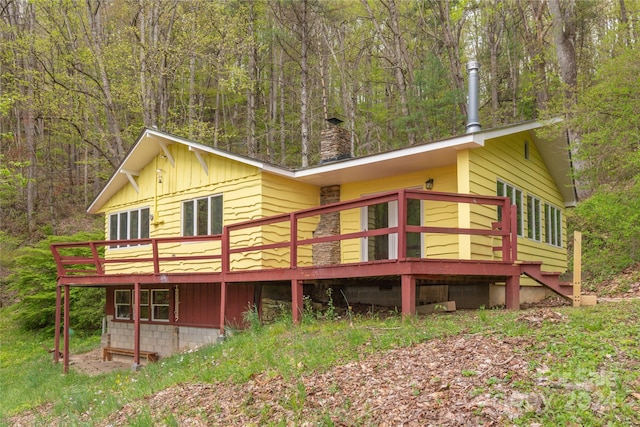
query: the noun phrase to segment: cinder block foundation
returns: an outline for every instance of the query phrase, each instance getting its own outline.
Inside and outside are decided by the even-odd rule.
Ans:
[[[217,343],[220,335],[219,329],[215,328],[180,326],[157,323],[142,323],[140,327],[140,344],[141,350],[157,352],[162,357],[167,357],[178,352],[197,347]],[[102,340],[102,345],[106,346],[132,349],[134,345],[134,324],[130,322],[124,322],[114,321],[110,314],[107,318],[107,327],[106,334]],[[121,358],[128,361],[130,357],[114,355],[114,359]]]

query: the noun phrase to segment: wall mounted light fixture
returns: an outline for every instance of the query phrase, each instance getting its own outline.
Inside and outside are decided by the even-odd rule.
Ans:
[[[434,183],[434,179],[433,178],[429,178],[425,183],[425,186],[426,190],[432,190],[433,188]]]

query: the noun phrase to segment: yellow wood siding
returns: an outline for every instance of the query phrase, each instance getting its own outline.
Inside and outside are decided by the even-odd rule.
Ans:
[[[269,216],[301,210],[319,205],[319,187],[294,181],[280,176],[264,173],[262,182],[263,212],[264,216]],[[262,227],[263,244],[290,241],[289,222]],[[267,267],[289,267],[290,252],[287,248],[276,250],[265,251],[263,265]],[[298,225],[298,239],[307,239],[313,237],[313,232],[317,226],[319,218],[313,217],[301,221]],[[298,265],[312,265],[311,245],[298,248]]]
[[[355,199],[367,195],[405,188],[413,188],[424,189],[424,183],[429,177],[434,179],[433,191],[448,192],[457,192],[456,166],[452,166],[444,168],[426,169],[423,171],[386,178],[341,185],[341,200],[345,201]],[[448,203],[426,201],[423,206],[423,224],[430,226],[457,227],[457,205]],[[457,258],[458,253],[457,236],[434,234],[428,234],[423,237],[426,248],[426,256],[434,258]],[[352,209],[341,214],[341,230],[342,234],[357,232],[362,230],[360,209]],[[361,239],[343,240],[341,248],[342,262],[361,262]]]
[[[563,230],[563,248],[558,248],[544,243],[544,210],[541,214],[542,242],[537,242],[526,237],[518,238],[518,249],[519,261],[542,261],[544,271],[565,271],[567,267],[566,236],[566,219],[564,209],[564,202],[556,185],[541,157],[535,144],[535,139],[527,131],[506,137],[486,141],[484,148],[469,150],[470,174],[469,182],[471,193],[496,195],[496,183],[499,178],[523,191],[523,234],[527,237],[527,213],[526,196],[531,195],[541,200],[542,204],[549,203],[562,210]],[[498,259],[502,256],[500,252],[491,253],[487,251],[486,238],[473,237],[471,249],[474,259]],[[496,210],[478,206],[472,209],[472,226],[497,220]],[[529,158],[525,159],[524,142],[528,140]],[[495,246],[499,246],[499,239],[495,239]]]
[[[109,214],[136,208],[148,206],[154,218],[150,227],[150,238],[177,236],[182,235],[182,202],[197,198],[220,194],[223,198],[223,224],[229,224],[262,217],[261,172],[258,168],[218,156],[209,154],[202,154],[208,167],[207,175],[193,152],[189,151],[187,146],[180,144],[171,144],[168,148],[175,161],[175,168],[164,155],[159,155],[138,173],[136,180],[140,193],[136,193],[132,185],[128,184],[115,194],[101,209],[106,214],[105,229],[107,237],[109,232],[108,225]],[[192,254],[219,253],[219,243],[186,243],[165,245],[163,253],[176,256]],[[220,268],[219,261],[202,261],[197,263],[178,262],[171,264],[163,263],[163,271],[181,271],[216,270]],[[150,256],[150,247],[143,247],[107,249],[107,257],[111,259],[134,256]],[[232,259],[232,268],[249,268],[260,266],[262,261],[256,254],[242,253]],[[255,230],[249,230],[236,235],[234,241],[239,245],[258,244],[262,241],[259,232]],[[117,264],[110,267],[110,272],[151,271],[151,266],[130,266]],[[160,181],[157,170],[162,170],[162,177]]]

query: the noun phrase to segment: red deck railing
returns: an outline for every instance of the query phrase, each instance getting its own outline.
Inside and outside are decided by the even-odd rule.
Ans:
[[[152,266],[153,275],[163,273],[163,265],[180,261],[214,261],[219,264],[218,273],[232,272],[231,255],[252,252],[284,249],[289,251],[288,268],[295,269],[299,264],[299,247],[322,243],[393,234],[397,235],[397,259],[406,259],[406,233],[434,233],[454,235],[491,236],[501,238],[501,245],[490,249],[502,252],[502,262],[514,262],[517,258],[516,211],[505,197],[445,193],[417,190],[398,190],[351,200],[258,219],[226,225],[221,235],[172,237],[51,244],[51,249],[56,262],[59,278],[86,276],[105,276],[109,274],[106,267],[111,264],[141,265],[146,264]],[[300,238],[299,224],[306,219],[396,201],[398,208],[398,226],[320,237]],[[461,204],[484,205],[501,209],[502,213],[501,221],[494,221],[471,228],[407,225],[407,204],[409,199]],[[240,246],[234,239],[234,235],[252,228],[278,225],[289,238],[278,242]],[[204,253],[180,255],[164,248],[172,244],[182,244],[208,241],[218,247]],[[131,257],[104,257],[104,249],[124,246],[131,247],[140,246],[143,251]],[[145,245],[151,249],[146,251]]]

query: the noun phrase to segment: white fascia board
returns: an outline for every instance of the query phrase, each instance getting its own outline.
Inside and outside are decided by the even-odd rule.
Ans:
[[[195,142],[173,135],[149,129],[147,129],[145,134],[151,134],[160,138],[174,141],[174,142],[182,144],[194,149],[213,154],[249,165],[262,169],[265,165],[263,163],[249,158],[233,154],[219,149]]]
[[[294,177],[297,178],[307,177],[331,171],[347,169],[355,167],[371,165],[376,163],[396,160],[419,154],[446,149],[453,149],[457,150],[474,147],[480,147],[484,145],[484,138],[480,138],[480,134],[469,134],[445,140],[408,147],[382,153],[361,157],[349,159],[305,169],[299,170],[294,172]]]

